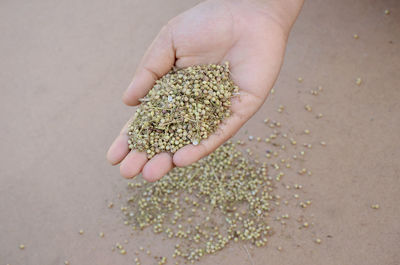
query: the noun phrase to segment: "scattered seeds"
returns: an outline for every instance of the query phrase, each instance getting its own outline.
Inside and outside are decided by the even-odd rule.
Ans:
[[[245,147],[240,147],[247,141],[239,140],[234,143],[228,142],[207,157],[187,167],[174,169],[156,183],[149,183],[138,179],[128,184],[129,198],[121,208],[125,218],[123,222],[136,231],[149,228],[156,234],[162,234],[164,239],[173,239],[177,242],[174,253],[170,253],[173,258],[181,258],[192,263],[207,255],[223,250],[226,246],[235,242],[251,243],[251,246],[261,247],[266,245],[276,225],[280,229],[290,225],[289,215],[273,211],[279,207],[297,207],[297,211],[304,211],[312,202],[303,200],[304,192],[292,189],[291,177],[297,171],[303,175],[312,173],[304,167],[305,154],[304,147],[308,148],[306,152],[311,152],[311,144],[298,145],[295,139],[291,138],[291,127],[285,132],[281,131],[279,122],[265,117],[265,129],[270,131],[263,136],[268,164],[259,158],[257,153],[250,149],[255,143],[247,143]],[[144,123],[155,118],[147,127],[142,126],[140,133],[150,136],[135,139],[144,145],[149,158],[168,145],[171,153],[173,153],[172,146],[178,148],[185,141],[189,141],[196,146],[203,138],[185,137],[191,132],[188,125],[192,124],[192,130],[196,133],[197,129],[190,120],[185,120],[185,116],[172,125],[177,128],[169,130],[154,127],[163,124],[160,119],[175,119],[177,110],[197,119],[196,115],[187,110],[187,106],[193,106],[191,112],[200,112],[197,104],[200,100],[201,111],[213,108],[212,98],[201,97],[206,94],[201,90],[201,96],[187,96],[196,104],[186,104],[183,98],[187,95],[175,88],[170,88],[171,93],[161,95],[157,91],[167,85],[172,86],[171,80],[160,80],[152,90],[156,91],[142,100],[142,105],[149,105],[138,114]],[[175,108],[175,112],[163,109],[160,114],[154,107],[160,107],[162,103]],[[176,76],[173,82],[181,80],[181,91],[186,87],[182,84],[186,82],[185,75],[179,76],[174,69]],[[132,122],[129,143],[133,149],[135,130]],[[280,186],[287,188],[281,196],[275,194],[275,187]],[[248,140],[260,142],[262,138],[250,135],[245,131]],[[312,226],[301,217],[300,228]],[[317,96],[322,90],[322,85],[310,93]],[[159,264],[165,264],[166,258],[154,257]],[[117,244],[117,250],[122,254],[127,253],[123,247]],[[286,108],[280,104],[277,110],[280,114]],[[302,137],[307,138],[300,132],[297,140],[303,142]],[[150,251],[140,247],[144,254],[151,255]],[[311,113],[312,109],[308,103],[304,108]],[[227,103],[236,92],[232,92],[230,97],[224,98]],[[294,184],[295,189],[303,188],[300,184]],[[267,174],[267,166],[271,166],[270,175]],[[157,137],[167,136],[162,142]],[[304,134],[310,134],[309,130],[305,129]],[[241,153],[238,147],[247,150]],[[140,264],[139,259],[135,259],[136,265]],[[321,118],[323,114],[317,114],[316,118]],[[204,128],[202,132],[208,132],[209,128]],[[209,83],[204,79],[200,84]],[[283,247],[277,246],[278,250],[282,251]],[[306,142],[312,142],[309,136]],[[205,90],[216,92],[211,88]]]
[[[147,183],[141,182],[128,186],[134,189],[136,199],[128,201],[126,217],[130,224],[143,229],[152,225],[154,234],[163,233],[169,238],[176,238],[181,240],[181,244],[175,250],[175,255],[182,257],[188,261],[196,261],[206,254],[212,254],[226,247],[230,241],[246,241],[260,247],[265,245],[270,232],[268,213],[272,210],[272,203],[278,203],[278,197],[273,196],[274,187],[271,179],[267,175],[266,165],[260,165],[246,158],[244,154],[238,150],[235,144],[229,141],[207,157],[187,167],[174,169],[156,183]],[[129,212],[135,212],[133,218],[129,216]],[[283,176],[283,172],[279,172],[278,177]],[[191,218],[191,222],[187,222],[187,218]],[[187,209],[184,213],[183,209]]]

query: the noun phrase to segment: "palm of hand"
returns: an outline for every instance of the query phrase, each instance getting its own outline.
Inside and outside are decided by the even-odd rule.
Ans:
[[[165,153],[159,154],[148,161],[145,154],[134,151],[129,152],[127,144],[126,125],[110,148],[107,159],[113,164],[121,163],[120,170],[123,177],[132,177],[142,172],[144,178],[150,181],[155,181],[172,169],[173,165],[182,166],[188,165],[207,155],[235,134],[239,129],[259,108],[266,98],[279,72],[283,57],[287,34],[273,16],[261,11],[254,6],[216,0],[205,2],[171,20],[168,25],[164,27],[145,55],[131,84],[124,95],[124,102],[129,105],[137,105],[139,98],[145,96],[156,80],[167,72],[175,65],[180,68],[193,65],[230,62],[231,76],[233,80],[240,88],[240,96],[232,100],[232,116],[222,124],[217,132],[196,146],[190,145],[183,147],[173,155]]]

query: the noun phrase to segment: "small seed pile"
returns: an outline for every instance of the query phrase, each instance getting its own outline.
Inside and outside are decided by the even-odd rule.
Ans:
[[[174,238],[180,242],[176,245],[173,257],[181,257],[190,262],[196,261],[206,254],[212,254],[224,248],[229,242],[245,241],[260,247],[265,245],[272,230],[268,224],[270,220],[270,213],[273,209],[274,201],[278,199],[273,193],[274,189],[273,178],[267,175],[267,165],[256,164],[251,161],[231,142],[227,142],[207,157],[192,165],[184,168],[175,168],[156,183],[138,182],[132,182],[128,185],[133,195],[128,199],[126,207],[121,208],[129,225],[135,230],[152,226],[154,234],[162,233],[168,238]]]
[[[130,149],[146,152],[149,158],[161,152],[169,152],[173,153],[187,144],[197,145],[203,139],[215,132],[221,122],[230,115],[231,97],[239,91],[229,76],[229,63],[222,65],[211,64],[172,70],[161,78],[141,101],[142,103],[137,110],[129,127],[128,134],[130,138],[128,142]]]

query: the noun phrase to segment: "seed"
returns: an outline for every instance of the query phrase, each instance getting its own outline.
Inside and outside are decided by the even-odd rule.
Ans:
[[[362,79],[359,77],[358,77],[355,82],[356,84],[356,85],[360,86],[362,82]]]
[[[127,253],[125,249],[121,249],[120,252],[120,254],[125,255]]]
[[[250,140],[251,142],[254,138],[254,136],[250,135],[248,137],[249,142]]]
[[[320,143],[322,146],[326,146],[326,142],[325,141],[321,141]]]
[[[322,240],[320,238],[316,238],[315,241],[315,243],[320,244],[322,243]]]
[[[322,113],[318,113],[316,117],[318,119],[322,118],[323,116],[323,114]]]
[[[301,175],[306,173],[307,172],[306,168],[303,168],[297,172]]]
[[[308,222],[304,222],[303,225],[303,227],[307,228],[309,226]]]
[[[102,232],[100,232],[99,235],[99,237],[103,238],[104,237],[104,233]]]
[[[375,204],[371,205],[371,208],[374,209],[379,209],[380,207],[380,205],[378,204]]]
[[[65,265],[69,265],[71,263],[67,260],[65,261],[64,262]]]
[[[298,77],[297,80],[299,83],[303,82],[303,78],[302,77]]]
[[[389,15],[390,14],[390,10],[386,9],[384,12],[385,15]]]
[[[79,234],[82,235],[84,234],[84,230],[80,229],[82,230],[79,230]]]
[[[108,205],[108,208],[112,208],[114,205],[111,201]]]
[[[312,110],[312,107],[308,104],[307,104],[303,107],[309,112],[313,111]]]
[[[309,129],[305,129],[304,132],[306,134],[310,134],[310,130]]]
[[[19,247],[21,250],[25,249],[25,245],[21,244],[20,243]]]
[[[282,246],[278,246],[277,249],[278,251],[282,251],[283,250]]]
[[[354,34],[353,37],[355,39],[359,39],[359,35],[358,34]]]

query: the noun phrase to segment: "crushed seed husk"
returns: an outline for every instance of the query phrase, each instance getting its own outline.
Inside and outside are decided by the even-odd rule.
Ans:
[[[193,262],[208,254],[212,254],[225,248],[229,243],[241,241],[249,242],[259,247],[266,245],[268,238],[273,232],[269,224],[271,218],[270,213],[274,208],[274,202],[281,197],[273,195],[275,188],[273,178],[267,175],[267,164],[257,165],[240,151],[234,143],[227,142],[207,157],[187,167],[174,169],[157,182],[153,183],[143,181],[128,183],[131,195],[123,212],[133,229],[139,228],[144,229],[152,225],[154,233],[177,239],[180,243],[175,246],[174,257],[181,257],[188,261]]]
[[[129,141],[128,139],[129,148],[143,152],[150,158],[159,153],[164,152],[174,153],[179,149],[188,144],[198,145],[200,141],[207,138],[216,131],[221,122],[230,116],[231,97],[238,93],[238,88],[230,78],[229,63],[218,65],[213,64],[188,67],[183,69],[174,69],[159,79],[146,96],[140,100],[141,104],[137,110],[128,129]]]

